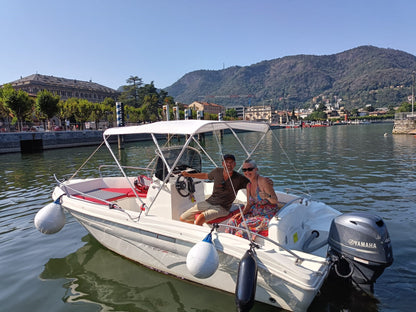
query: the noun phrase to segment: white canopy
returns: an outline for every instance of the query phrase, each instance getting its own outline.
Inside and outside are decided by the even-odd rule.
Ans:
[[[172,121],[162,121],[136,126],[118,127],[110,128],[104,131],[104,136],[115,135],[138,134],[150,133],[159,134],[174,134],[191,135],[200,133],[211,132],[217,130],[233,129],[260,132],[266,133],[269,129],[269,125],[265,123],[261,122],[235,121],[222,121],[200,120],[176,120]]]

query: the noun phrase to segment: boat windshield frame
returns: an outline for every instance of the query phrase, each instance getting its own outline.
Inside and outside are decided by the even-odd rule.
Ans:
[[[211,132],[217,132],[221,130],[230,130],[239,144],[245,152],[248,159],[254,153],[266,135],[270,130],[269,124],[262,122],[236,121],[221,121],[199,120],[178,120],[174,121],[162,121],[136,126],[118,127],[106,129],[103,134],[104,143],[112,156],[119,169],[128,182],[133,191],[134,187],[111,148],[109,141],[110,137],[115,135],[144,134],[150,134],[157,149],[156,153],[169,171],[164,175],[162,186],[166,184],[186,150],[191,147],[189,145],[193,140],[207,157],[208,157],[215,167],[220,167],[204,149],[200,144],[195,136],[199,134]],[[187,138],[181,150],[173,164],[169,163],[164,156],[163,150],[158,141],[157,136],[162,135],[185,135]],[[238,136],[235,130],[252,131],[262,133],[261,137],[251,151],[247,150],[245,146]],[[137,199],[143,204],[142,200],[135,191]],[[159,191],[154,198],[158,197]],[[149,206],[150,209],[154,201]],[[242,164],[238,170],[241,170]]]

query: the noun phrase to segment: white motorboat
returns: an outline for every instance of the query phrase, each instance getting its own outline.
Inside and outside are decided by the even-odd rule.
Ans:
[[[205,200],[212,192],[213,182],[186,178],[180,174],[183,170],[201,172],[208,172],[201,165],[211,163],[210,168],[221,166],[221,157],[209,155],[199,141],[200,135],[211,134],[217,137],[224,131],[235,137],[249,159],[270,130],[269,126],[263,123],[192,120],[158,122],[137,126],[106,129],[102,137],[120,172],[119,176],[100,176],[83,179],[74,178],[59,182],[52,195],[54,202],[41,209],[35,217],[35,225],[42,233],[54,233],[60,230],[65,222],[64,210],[68,212],[94,236],[102,245],[123,256],[151,268],[210,287],[234,294],[239,311],[248,311],[255,300],[291,311],[303,311],[307,309],[328,277],[345,278],[358,287],[372,291],[375,280],[393,260],[390,238],[383,220],[377,216],[360,213],[343,214],[323,203],[313,201],[309,195],[276,191],[281,208],[269,223],[268,231],[262,232],[254,240],[247,240],[225,232],[227,226],[225,218],[200,226],[179,221],[179,216],[197,202]],[[147,167],[137,168],[138,174],[128,175],[112,150],[109,141],[112,136],[150,135],[156,147],[156,154]],[[240,131],[253,131],[259,133],[259,139],[251,149],[239,137]],[[232,208],[238,210],[246,203],[245,191],[239,190]],[[171,146],[168,140],[177,135],[186,137],[181,146]],[[222,154],[221,142],[217,139],[219,150],[217,156]]]

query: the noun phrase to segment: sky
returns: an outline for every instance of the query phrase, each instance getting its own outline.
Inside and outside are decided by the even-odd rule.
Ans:
[[[318,55],[336,54],[363,45],[370,45],[382,48],[390,48],[416,55],[416,1],[412,0],[320,0],[211,0],[207,1],[193,0],[68,0],[0,0],[0,85],[37,73],[44,75],[95,82],[114,89],[125,84],[130,75],[140,77],[145,84],[153,82],[157,88],[166,88],[188,73],[197,70],[219,70],[233,66],[247,66],[263,61],[299,54]]]

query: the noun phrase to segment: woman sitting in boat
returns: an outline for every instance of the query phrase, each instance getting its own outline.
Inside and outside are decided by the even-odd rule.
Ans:
[[[278,200],[273,188],[273,183],[270,183],[270,179],[259,175],[257,166],[254,160],[245,160],[242,170],[244,174],[250,181],[247,185],[247,204],[243,210],[245,222],[239,212],[231,218],[227,223],[228,225],[240,228],[240,229],[226,227],[226,232],[248,239],[246,227],[253,233],[253,239],[255,238],[255,234],[268,229],[268,224],[270,220],[278,211]]]

